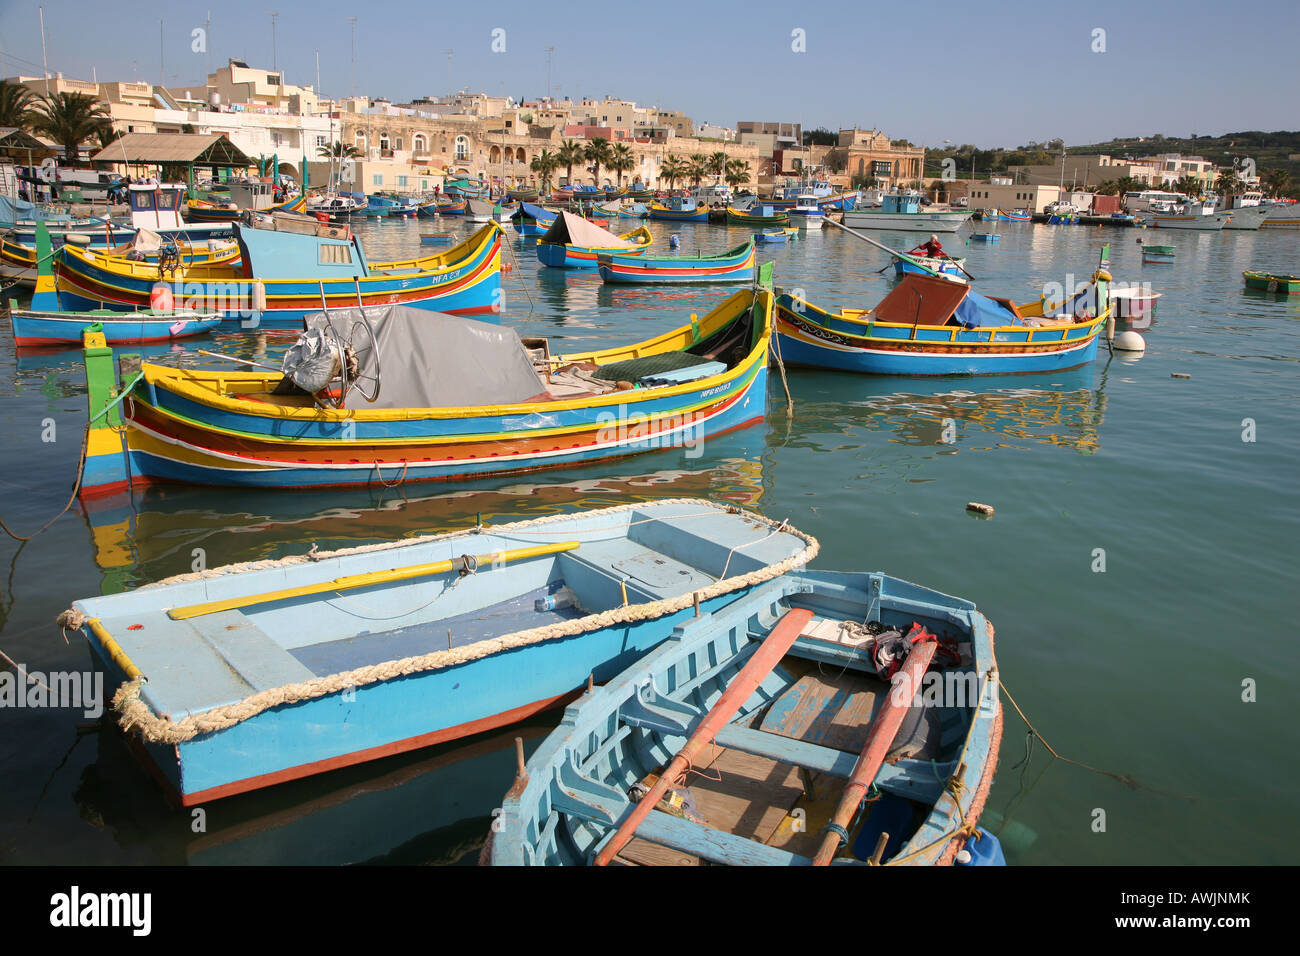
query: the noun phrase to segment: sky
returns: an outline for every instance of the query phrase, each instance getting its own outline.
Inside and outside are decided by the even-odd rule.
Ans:
[[[993,148],[1063,137],[1068,145],[1159,133],[1170,136],[1300,128],[1300,0],[1255,0],[1247,6],[1215,0],[1070,3],[1009,1],[986,4],[928,2],[907,18],[868,0],[797,3],[756,0],[713,5],[664,0],[647,3],[587,2],[371,2],[355,0],[228,0],[224,3],[57,0],[43,4],[47,69],[77,79],[141,79],[184,88],[233,57],[283,72],[287,83],[315,85],[319,52],[321,90],[328,96],[356,93],[402,101],[459,88],[532,99],[548,92],[548,47],[552,47],[549,88],[556,97],[609,95],[682,111],[697,121],[734,127],[741,120],[801,122],[805,126],[880,128],[887,135],[936,148],[947,141]],[[40,6],[27,0],[0,0],[0,75],[41,75]],[[197,52],[196,30],[206,29],[206,49]],[[356,17],[354,60],[349,17]]]

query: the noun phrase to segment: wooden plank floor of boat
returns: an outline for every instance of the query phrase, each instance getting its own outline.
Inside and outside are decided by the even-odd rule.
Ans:
[[[713,745],[710,760],[697,766],[685,782],[694,797],[700,815],[710,827],[811,857],[821,843],[821,825],[831,818],[843,788],[843,781],[777,761]],[[881,682],[849,673],[835,675],[833,681],[821,676],[814,668],[801,677],[763,712],[757,726],[762,730],[854,753],[863,746]],[[699,857],[635,837],[614,860],[625,865],[703,865]],[[797,804],[805,811],[802,829],[796,829],[790,813]]]

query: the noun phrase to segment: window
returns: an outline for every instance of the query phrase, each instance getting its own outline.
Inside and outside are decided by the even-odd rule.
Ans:
[[[408,177],[405,175],[397,175],[397,187],[406,187],[408,184]]]
[[[403,149],[403,139],[400,137],[396,137],[394,143],[394,149],[399,151]]]
[[[267,84],[271,86],[280,86],[280,76],[272,74],[273,75],[267,75],[266,80]]]
[[[384,182],[384,177],[382,173],[373,174],[372,181],[373,186],[383,186]]]
[[[456,137],[455,144],[455,157],[457,161],[467,161],[470,155],[469,144],[469,139],[465,136],[461,135]]]
[[[350,246],[346,244],[321,244],[319,251],[319,263],[323,265],[344,265],[351,264],[352,260]]]
[[[315,139],[318,147],[327,145],[327,137],[318,135]]]
[[[413,139],[413,149],[416,154],[427,153],[427,142],[426,137],[422,134],[416,134]]]

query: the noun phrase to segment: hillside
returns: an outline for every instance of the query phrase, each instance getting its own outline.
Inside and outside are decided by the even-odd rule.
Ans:
[[[1070,154],[1081,155],[1105,154],[1136,157],[1161,153],[1179,153],[1202,156],[1220,166],[1232,166],[1235,160],[1252,159],[1258,170],[1283,168],[1290,172],[1293,180],[1300,180],[1300,159],[1292,160],[1288,156],[1300,156],[1300,131],[1278,131],[1274,132],[1244,131],[1215,136],[1171,137],[1158,134],[1149,137],[1118,139],[1103,143],[1067,147]]]

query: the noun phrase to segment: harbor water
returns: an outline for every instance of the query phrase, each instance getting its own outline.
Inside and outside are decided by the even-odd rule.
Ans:
[[[1116,280],[1147,282],[1162,295],[1140,356],[1102,350],[1090,366],[1048,375],[938,379],[872,378],[789,368],[790,417],[780,374],[771,375],[766,422],[690,449],[648,453],[609,464],[469,482],[306,493],[155,487],[112,512],[71,508],[27,544],[0,538],[0,652],[34,674],[87,670],[89,653],[79,633],[62,634],[54,618],[75,599],[134,587],[195,568],[370,543],[490,523],[658,497],[703,496],[789,520],[822,542],[814,567],[879,570],[975,601],[994,625],[1003,688],[1062,759],[1053,759],[1006,698],[1001,760],[982,824],[1001,838],[1009,864],[1282,864],[1299,838],[1300,728],[1286,716],[1300,666],[1287,648],[1300,541],[1300,298],[1245,291],[1242,270],[1296,272],[1296,232],[1189,232],[1001,223],[968,225],[943,241],[987,294],[1034,301],[1046,285],[1087,281],[1106,242]],[[535,747],[559,716],[545,713],[518,727],[184,810],[171,809],[117,734],[78,708],[0,707],[0,864],[473,863],[513,773],[515,735]],[[68,503],[86,419],[85,379],[78,351],[15,351],[8,326],[0,334],[0,517],[17,535],[31,534]],[[524,335],[550,336],[552,354],[647,338],[707,311],[728,286],[608,287],[593,273],[546,269],[511,228],[507,235],[504,320]],[[775,260],[776,283],[822,306],[871,306],[893,286],[887,255],[829,225],[786,246],[759,247],[759,261]],[[274,364],[293,336],[248,331],[133,351],[187,366],[223,364],[198,349]],[[393,220],[356,227],[372,261],[418,255],[421,229],[471,230],[459,221]],[[720,252],[745,240],[746,228],[651,222],[657,248],[678,234],[681,254]],[[1175,245],[1173,265],[1142,265],[1141,242]],[[910,249],[920,234],[874,233],[886,245]],[[968,233],[994,228],[1000,242],[964,245]],[[993,505],[992,519],[966,512],[971,501]]]

